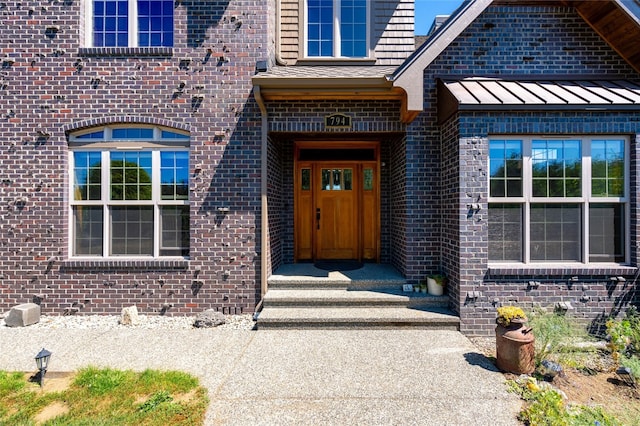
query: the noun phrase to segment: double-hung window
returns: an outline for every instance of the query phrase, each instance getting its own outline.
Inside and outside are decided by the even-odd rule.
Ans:
[[[598,137],[575,137],[557,138],[535,137],[511,138],[489,138],[489,262],[520,262],[524,263],[565,262],[595,263],[600,262],[624,263],[628,261],[628,231],[629,176],[628,139],[623,137],[602,136]]]
[[[368,0],[305,0],[306,4],[306,57],[330,57],[363,58],[368,57],[369,53],[368,20]]]
[[[174,27],[173,16],[174,5],[172,0],[92,0],[87,3],[89,9],[87,15],[87,45],[94,47],[173,47],[173,31]]]
[[[70,184],[71,227],[70,249],[73,257],[189,257],[189,135],[171,130],[155,127],[127,127],[109,126],[74,135],[70,139]]]

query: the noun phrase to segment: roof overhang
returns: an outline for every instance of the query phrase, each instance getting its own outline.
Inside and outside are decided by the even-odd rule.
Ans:
[[[254,86],[259,86],[262,98],[266,101],[323,100],[392,100],[399,101],[401,105],[400,114],[403,122],[410,122],[418,114],[406,115],[408,110],[406,106],[407,98],[406,92],[402,88],[396,87],[388,77],[396,67],[361,67],[339,66],[326,67],[318,66],[293,66],[291,67],[275,67],[267,72],[255,75],[252,80]]]
[[[465,0],[459,9],[413,54],[390,76],[394,86],[402,89],[407,95],[407,115],[423,110],[424,90],[424,70],[479,16],[492,4],[511,4],[518,6],[530,4],[539,5],[550,5],[573,6],[583,19],[637,71],[640,72],[640,21],[636,14],[640,12],[640,5],[637,6],[630,0],[470,0]]]
[[[640,83],[626,80],[581,80],[577,79],[551,80],[541,80],[525,79],[517,80],[497,78],[467,78],[459,80],[443,79],[438,81],[438,120],[441,124],[457,111],[619,111],[629,110],[640,111]]]

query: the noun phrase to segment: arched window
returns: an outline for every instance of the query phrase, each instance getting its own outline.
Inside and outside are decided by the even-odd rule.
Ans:
[[[189,135],[182,131],[154,126],[112,125],[83,131],[72,134],[69,140],[70,154],[70,190],[71,226],[72,234],[70,251],[73,257],[159,257],[170,256],[189,257]]]

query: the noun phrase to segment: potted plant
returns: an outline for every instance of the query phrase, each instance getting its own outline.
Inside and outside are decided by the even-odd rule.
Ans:
[[[504,327],[508,327],[514,324],[522,324],[526,322],[527,318],[525,312],[521,308],[514,306],[503,306],[497,308],[497,314],[496,323]]]
[[[517,374],[531,374],[535,368],[535,339],[531,328],[522,326],[527,322],[526,314],[521,308],[514,306],[504,306],[497,308],[496,322],[497,324],[495,331],[496,335],[496,365],[500,370]]]
[[[420,285],[420,289],[422,293],[426,294],[427,292],[427,283],[424,281],[422,281]]]
[[[441,274],[435,274],[427,277],[427,285],[429,294],[436,296],[443,295],[446,282],[446,277]]]

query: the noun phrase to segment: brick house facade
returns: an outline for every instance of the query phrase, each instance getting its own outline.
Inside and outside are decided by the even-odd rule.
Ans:
[[[461,318],[461,331],[479,335],[491,331],[497,305],[515,303],[525,307],[568,308],[581,319],[596,320],[618,313],[636,301],[637,249],[638,135],[640,131],[640,64],[621,36],[601,31],[587,2],[556,2],[468,1],[414,53],[412,0],[365,2],[367,37],[353,40],[354,52],[364,46],[363,53],[345,53],[351,46],[333,41],[333,54],[322,53],[324,39],[312,35],[316,17],[303,1],[179,1],[172,2],[172,42],[159,46],[140,46],[142,37],[118,47],[98,46],[96,40],[110,32],[92,29],[90,16],[99,16],[99,2],[49,1],[33,6],[7,1],[0,10],[3,64],[0,70],[0,162],[3,166],[1,243],[7,255],[0,260],[0,309],[37,299],[45,313],[113,314],[134,303],[144,312],[184,315],[211,308],[227,313],[252,313],[267,290],[266,279],[284,264],[336,257],[347,257],[393,265],[410,283],[417,283],[430,273],[443,272],[449,277],[449,305]],[[578,139],[582,153],[597,148],[589,138],[624,141],[624,194],[612,193],[604,202],[579,194],[561,203],[551,197],[500,197],[491,191],[491,145],[507,139],[521,142],[521,171],[541,141]],[[475,104],[453,90],[472,77],[525,85],[530,81],[599,81],[598,92],[631,91],[636,95],[592,108],[574,100],[563,106],[495,105],[470,92]],[[360,198],[338,202],[355,204],[349,226],[357,230],[343,247],[328,234],[307,238],[321,205],[324,214],[330,204],[305,204],[308,179],[326,179],[328,186],[357,189]],[[555,259],[551,239],[539,242],[551,252],[543,263],[531,247],[531,210],[542,207],[550,210],[563,203],[579,215],[579,246],[573,251],[569,236],[559,251],[578,258]],[[590,263],[588,212],[603,206],[623,214],[621,260]],[[498,262],[489,257],[506,244],[493,236],[496,208],[506,213],[521,208],[519,229],[517,258]],[[113,163],[123,157],[123,171],[137,195],[118,198]],[[632,35],[640,31],[638,18],[627,12],[621,25]],[[606,1],[607,13],[622,14],[624,2]],[[188,173],[177,165],[182,152],[188,152]],[[337,114],[350,122],[331,126],[327,117]],[[142,177],[146,156],[135,152],[148,152],[150,178]],[[181,183],[188,174],[188,198],[181,198]],[[142,9],[128,12],[140,17],[138,32],[144,32]],[[78,181],[100,189],[94,196]],[[125,129],[150,129],[148,137]],[[578,165],[591,173],[591,158]],[[614,91],[605,82],[625,81]],[[531,186],[521,174],[519,182],[529,191]]]
[[[252,312],[259,298],[259,253],[260,179],[256,172],[260,159],[260,112],[252,96],[251,76],[255,73],[256,62],[266,58],[270,31],[266,1],[172,1],[173,22],[171,46],[143,47],[138,46],[98,47],[86,41],[85,24],[91,2],[73,1],[2,2],[0,41],[3,59],[0,75],[0,108],[3,112],[0,124],[3,205],[1,238],[4,255],[0,261],[0,307],[3,311],[18,303],[39,301],[45,314],[75,313],[113,314],[132,304],[147,313],[193,314],[212,307],[226,313]],[[79,132],[101,129],[106,126],[147,128],[153,126],[188,135],[189,171],[190,235],[188,259],[180,257],[73,256],[73,214],[70,208],[70,137]]]

